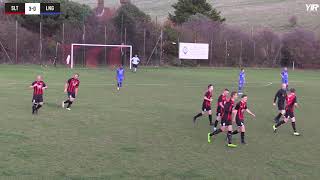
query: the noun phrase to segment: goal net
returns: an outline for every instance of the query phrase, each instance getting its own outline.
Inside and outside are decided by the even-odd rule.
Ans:
[[[132,56],[132,45],[115,45],[93,44],[79,44],[73,43],[75,44],[71,44],[71,51],[70,56],[67,57],[66,62],[69,66],[72,69],[76,67],[93,67],[114,66],[122,64],[123,65],[128,65],[131,70],[132,66],[131,62]]]

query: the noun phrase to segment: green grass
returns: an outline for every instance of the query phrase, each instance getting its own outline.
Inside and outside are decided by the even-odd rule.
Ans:
[[[141,69],[136,75],[128,71],[124,89],[120,92],[115,92],[114,72],[106,69],[89,70],[85,69],[75,70],[81,74],[80,92],[77,101],[70,112],[58,107],[65,96],[63,89],[64,82],[74,71],[62,68],[41,69],[34,66],[16,66],[0,65],[0,106],[1,110],[0,131],[0,179],[144,179],[224,179],[267,180],[318,179],[320,175],[319,152],[320,123],[317,112],[319,103],[318,91],[320,84],[319,71],[300,71],[290,72],[291,85],[297,89],[298,100],[301,106],[296,112],[298,129],[302,136],[294,138],[290,125],[285,125],[279,129],[278,134],[272,132],[272,120],[277,111],[272,105],[272,99],[279,86],[279,69],[247,69],[248,86],[246,91],[249,96],[249,108],[258,115],[255,120],[247,115],[247,139],[248,145],[229,150],[225,145],[225,135],[220,134],[211,145],[206,142],[209,129],[207,117],[201,118],[195,128],[192,123],[192,117],[199,111],[204,90],[208,83],[215,83],[217,94],[224,88],[234,89],[236,85],[237,69],[181,69],[177,68]],[[31,91],[27,88],[38,73],[43,74],[49,88],[45,94],[45,105],[38,116],[31,116]],[[234,136],[234,142],[239,144],[239,136]],[[274,84],[266,86],[270,81]]]
[[[311,13],[306,11],[305,3],[315,3],[315,1],[295,0],[216,0],[212,1],[210,0],[209,2],[222,13],[223,16],[226,17],[228,24],[235,25],[250,32],[253,27],[255,32],[263,28],[269,28],[281,32],[285,32],[291,29],[288,21],[291,16],[297,16],[298,20],[298,26],[311,30],[314,30],[318,27],[317,31],[319,32],[319,13]],[[130,0],[145,12],[153,17],[154,20],[157,16],[159,21],[163,21],[168,17],[168,13],[173,11],[172,5],[178,0]],[[119,0],[106,0],[105,2],[106,6],[110,7],[119,6]],[[97,7],[97,0],[86,0],[85,2],[92,7]],[[78,2],[83,3],[83,0],[73,0]]]

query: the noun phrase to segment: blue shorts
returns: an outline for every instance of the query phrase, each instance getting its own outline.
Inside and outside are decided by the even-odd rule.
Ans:
[[[288,80],[282,80],[283,85],[284,84],[288,84]]]
[[[243,87],[244,86],[244,82],[239,82],[239,87]]]
[[[117,78],[117,82],[120,83],[124,82],[123,81],[123,78]]]

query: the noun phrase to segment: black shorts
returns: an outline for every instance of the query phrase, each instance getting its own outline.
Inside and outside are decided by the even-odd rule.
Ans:
[[[278,110],[281,111],[285,110],[285,104],[283,103],[278,103]]]
[[[138,65],[136,64],[132,64],[133,68],[138,68]]]
[[[70,96],[75,99],[76,97],[75,93],[73,92],[68,92],[68,99]]]
[[[42,103],[43,101],[43,95],[33,95],[33,97],[32,102],[35,103]]]
[[[202,110],[203,112],[207,112],[211,110],[211,106],[206,106],[204,103],[202,106]]]
[[[295,117],[294,112],[290,111],[286,111],[285,116],[283,117],[288,118],[294,118]]]
[[[221,126],[227,126],[232,125],[232,120],[229,120],[225,118],[222,118],[221,122]]]
[[[244,120],[242,120],[238,118],[236,118],[236,123],[238,127],[240,127],[244,126]]]

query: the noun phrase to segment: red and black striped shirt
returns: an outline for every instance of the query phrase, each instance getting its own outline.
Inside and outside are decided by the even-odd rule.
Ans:
[[[46,84],[42,81],[34,81],[32,84],[34,90],[33,94],[36,95],[43,95],[43,88],[47,87],[46,86]]]
[[[240,120],[244,120],[244,109],[245,111],[248,107],[247,108],[247,103],[245,102],[239,101],[241,102],[238,102],[235,108],[237,111],[236,118]]]
[[[76,90],[79,86],[80,82],[78,79],[72,78],[67,81],[68,85],[67,91],[70,93],[75,93],[75,88]]]
[[[207,107],[211,107],[211,101],[209,101],[205,99],[204,98],[203,104]],[[212,97],[212,92],[208,91],[205,93],[205,97],[208,99],[211,99]]]
[[[286,98],[286,111],[294,112],[295,103],[297,103],[297,98],[295,94],[296,93],[293,93],[289,94]]]
[[[230,121],[232,120],[232,113],[234,106],[234,100],[230,99],[226,102],[226,103],[224,107],[224,111],[223,116],[224,119]]]
[[[222,111],[223,109],[223,108],[227,100],[227,97],[226,96],[222,94],[222,95],[219,96],[217,104],[217,109],[221,108]],[[222,103],[223,107],[221,105]]]

